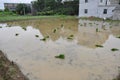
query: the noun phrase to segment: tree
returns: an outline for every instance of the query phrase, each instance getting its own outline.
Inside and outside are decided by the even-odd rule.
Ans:
[[[31,12],[31,10],[30,6],[28,6],[25,4],[18,4],[16,8],[16,12],[21,15],[24,15]]]
[[[9,9],[7,7],[3,10],[6,12],[9,12]]]
[[[45,0],[36,0],[38,1],[33,1],[32,3],[32,7],[38,11],[38,12],[42,11],[45,7]]]
[[[58,14],[62,15],[60,14],[67,15],[78,15],[79,5],[79,0],[67,1],[63,3],[62,4],[62,0],[36,0],[38,1],[33,1],[32,4],[33,9],[31,10],[35,10],[35,11],[40,13],[38,14],[44,14],[42,13],[46,14],[46,11],[48,14],[48,12],[52,14]]]

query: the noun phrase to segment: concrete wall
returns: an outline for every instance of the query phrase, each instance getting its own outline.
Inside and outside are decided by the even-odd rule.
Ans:
[[[102,4],[100,1],[101,0],[88,0],[88,3],[85,3],[85,0],[80,0],[80,1],[79,5],[80,3],[79,10],[79,17],[90,17],[91,16],[103,18],[108,18],[112,16],[113,15],[113,11],[115,8],[115,6],[111,5],[110,1],[108,0],[107,4],[106,5],[106,0],[103,0]],[[86,15],[84,12],[85,9],[88,9],[88,13]],[[103,14],[104,9],[107,9],[107,14]]]
[[[116,8],[113,6],[101,6],[99,7],[98,8],[98,17],[103,18],[110,18],[113,14],[113,10]],[[107,9],[107,14],[103,14],[104,9]]]
[[[98,16],[96,15],[97,11],[98,0],[88,0],[88,3],[85,3],[85,0],[80,0],[79,4],[80,2],[79,9],[79,17],[85,17],[94,16]],[[84,12],[85,9],[88,9],[88,13],[86,15]]]

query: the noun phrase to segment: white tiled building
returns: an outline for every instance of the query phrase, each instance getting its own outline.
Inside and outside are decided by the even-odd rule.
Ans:
[[[114,13],[114,9],[115,9],[118,4],[119,6],[119,2],[120,0],[80,0],[79,3],[80,4],[79,7],[79,17],[91,17],[91,16],[103,18],[108,18],[112,17]]]

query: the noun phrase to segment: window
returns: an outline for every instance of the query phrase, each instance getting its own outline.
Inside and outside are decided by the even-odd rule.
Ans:
[[[104,9],[103,14],[107,14],[107,9]]]
[[[85,0],[85,3],[88,3],[88,0]]]
[[[103,1],[104,0],[100,0],[101,4]]]
[[[85,9],[84,12],[86,15],[88,13],[88,9]]]

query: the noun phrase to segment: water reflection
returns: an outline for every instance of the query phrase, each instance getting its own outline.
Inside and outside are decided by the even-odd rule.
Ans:
[[[113,52],[109,49],[115,48],[120,49],[120,39],[115,37],[115,36],[120,35],[120,30],[119,26],[115,26],[115,24],[107,23],[106,21],[103,25],[103,22],[92,21],[88,21],[73,19],[65,20],[67,19],[42,19],[40,20],[33,20],[23,21],[9,22],[6,24],[0,24],[1,28],[0,29],[0,49],[7,54],[8,58],[11,60],[15,61],[21,68],[21,69],[24,73],[26,75],[31,79],[29,80],[97,80],[112,80],[117,75],[118,71],[118,66],[120,66],[120,51]],[[60,54],[64,54],[65,56],[65,60],[60,60],[55,58],[55,56]],[[97,48],[95,45],[97,44],[105,46],[102,48]],[[44,38],[46,38],[44,37],[49,36],[46,41],[39,40]],[[71,36],[72,34],[72,40],[67,38]],[[23,27],[26,27],[26,30],[23,29]],[[18,36],[15,35],[17,32]],[[98,29],[98,31],[95,30]],[[38,35],[38,37],[35,36]]]

